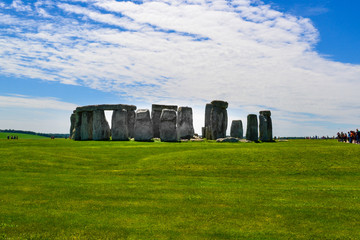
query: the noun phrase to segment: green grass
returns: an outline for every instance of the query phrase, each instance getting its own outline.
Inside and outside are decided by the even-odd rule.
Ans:
[[[63,139],[47,140],[22,140],[16,141],[0,140],[0,238],[7,239],[360,239],[360,146],[341,143],[331,140],[297,140],[286,142],[256,144],[252,143],[226,143],[204,142],[169,143],[111,142],[77,142]]]
[[[50,138],[36,135],[28,134],[16,133],[0,132],[0,139],[7,139],[8,136],[16,136],[20,139],[48,139]]]

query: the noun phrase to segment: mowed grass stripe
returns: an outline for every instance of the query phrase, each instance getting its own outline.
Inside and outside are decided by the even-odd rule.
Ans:
[[[295,141],[260,144],[250,143],[222,144],[212,142],[178,143],[100,142],[77,142],[61,139],[49,140],[20,140],[15,143],[0,139],[0,238],[27,239],[115,239],[119,238],[138,239],[333,239],[358,239],[360,235],[357,225],[360,219],[360,177],[359,146],[328,141],[299,140]]]

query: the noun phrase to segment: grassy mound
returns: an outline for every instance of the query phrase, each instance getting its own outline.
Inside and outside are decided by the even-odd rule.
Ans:
[[[0,238],[25,239],[198,239],[359,239],[360,230],[357,226],[360,221],[360,146],[340,143],[333,140],[297,140],[286,142],[255,144],[243,143],[188,142],[184,143],[96,142],[77,142],[63,139],[47,140],[21,140],[15,141],[0,140]]]

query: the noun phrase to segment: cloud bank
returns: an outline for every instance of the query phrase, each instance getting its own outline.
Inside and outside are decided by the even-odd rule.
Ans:
[[[311,121],[356,124],[360,116],[354,109],[359,109],[360,104],[349,96],[357,96],[360,91],[360,66],[332,61],[319,54],[313,49],[319,38],[319,34],[309,19],[297,17],[274,10],[269,5],[249,0],[173,0],[115,1],[111,0],[73,1],[62,0],[58,1],[42,0],[30,4],[17,0],[7,5],[3,3],[0,12],[0,73],[4,74],[84,86],[104,91],[111,91],[127,97],[148,102],[180,103],[190,105],[201,105],[214,99],[222,99],[230,102],[230,107],[255,112],[267,107],[277,114],[280,121]],[[350,115],[354,117],[344,119]]]
[[[16,108],[39,109],[47,109],[65,111],[73,111],[77,106],[78,105],[66,102],[63,102],[58,99],[54,98],[42,98],[29,96],[19,95],[11,95],[9,96],[0,96],[0,107],[5,108]]]

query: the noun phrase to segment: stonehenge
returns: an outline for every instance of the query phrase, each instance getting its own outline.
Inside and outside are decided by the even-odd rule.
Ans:
[[[247,117],[247,127],[246,136],[246,140],[253,141],[258,141],[258,126],[257,115],[253,114],[249,114]]]
[[[243,137],[243,125],[241,120],[233,120],[231,125],[230,134],[231,137],[242,139]]]
[[[177,111],[178,107],[175,105],[164,105],[152,104],[151,119],[152,119],[153,129],[153,134],[155,138],[160,138],[160,128],[159,130],[160,122],[160,118],[163,109],[168,109]]]
[[[117,111],[126,111],[126,125],[128,129],[128,136],[134,133],[135,114],[136,106],[132,105],[116,104],[104,104],[102,105],[93,105],[78,107],[74,111],[70,118],[71,124],[70,130],[70,134],[71,138],[78,141],[81,140],[109,140],[111,135],[110,127],[105,117],[105,113],[104,111],[108,110],[116,112]],[[125,137],[120,137],[120,130],[115,128],[117,128],[117,124],[121,124],[116,122],[117,121],[115,118],[115,126],[112,132],[116,138],[113,140],[125,140]],[[114,115],[117,116],[118,112]]]
[[[109,140],[110,138],[110,128],[108,123],[106,119],[104,110],[97,110],[93,111],[93,118],[92,123],[93,121],[93,128],[92,139],[95,140]]]
[[[134,136],[134,141],[150,141],[153,137],[153,126],[152,121],[150,117],[150,113],[148,109],[138,109],[135,114]]]
[[[180,107],[178,108],[177,123],[177,138],[180,139],[190,139],[192,138],[194,134],[193,119],[193,115],[192,108],[188,107]]]
[[[81,140],[91,140],[93,137],[93,112],[87,111],[83,112],[82,111],[81,119],[81,123],[80,136]]]
[[[112,120],[112,125],[111,132],[112,140],[117,141],[124,141],[129,140],[128,121],[128,112],[124,109],[122,110],[115,110],[113,111]]]
[[[203,131],[204,134],[208,140],[215,140],[219,138],[225,138],[226,136],[227,122],[228,119],[227,112],[228,103],[224,101],[217,100],[213,100],[210,104],[206,104],[205,113],[205,127]]]
[[[259,111],[259,128],[260,134],[259,132],[259,137],[262,142],[268,142],[273,141],[272,130],[272,126],[271,113],[269,110]]]
[[[74,132],[76,121],[76,111],[73,111],[73,112],[70,117],[70,138],[73,139],[74,139],[74,135],[75,131]]]
[[[76,112],[75,115],[75,122],[73,132],[74,130],[73,135],[73,139],[76,140],[81,140],[81,127],[82,121],[81,116],[82,118],[82,113],[80,112]]]
[[[163,109],[160,118],[159,130],[160,136],[161,141],[168,142],[173,142],[177,141],[177,130],[176,126],[177,122],[177,114],[175,110],[167,109]]]
[[[178,106],[174,105],[163,105],[153,104],[151,112],[147,109],[139,109],[135,112],[137,107],[133,105],[119,104],[102,104],[77,107],[70,116],[70,136],[73,140],[80,141],[93,140],[104,141],[108,140],[119,141],[127,141],[130,139],[137,141],[151,141],[155,138],[159,138],[164,142],[173,142],[190,140],[199,135],[194,133],[193,118],[193,112],[191,107]],[[233,120],[231,124],[230,133],[230,137],[226,135],[228,120],[228,116],[227,109],[229,104],[225,101],[215,100],[205,106],[205,125],[202,129],[202,137],[211,140],[218,140],[218,142],[236,142],[236,140],[242,139],[244,134],[243,128],[243,124],[241,120]],[[249,114],[247,117],[246,140],[253,141],[269,142],[273,141],[271,112],[268,110],[263,110],[259,112],[259,121],[256,114]],[[111,128],[105,117],[105,111],[112,111]]]

